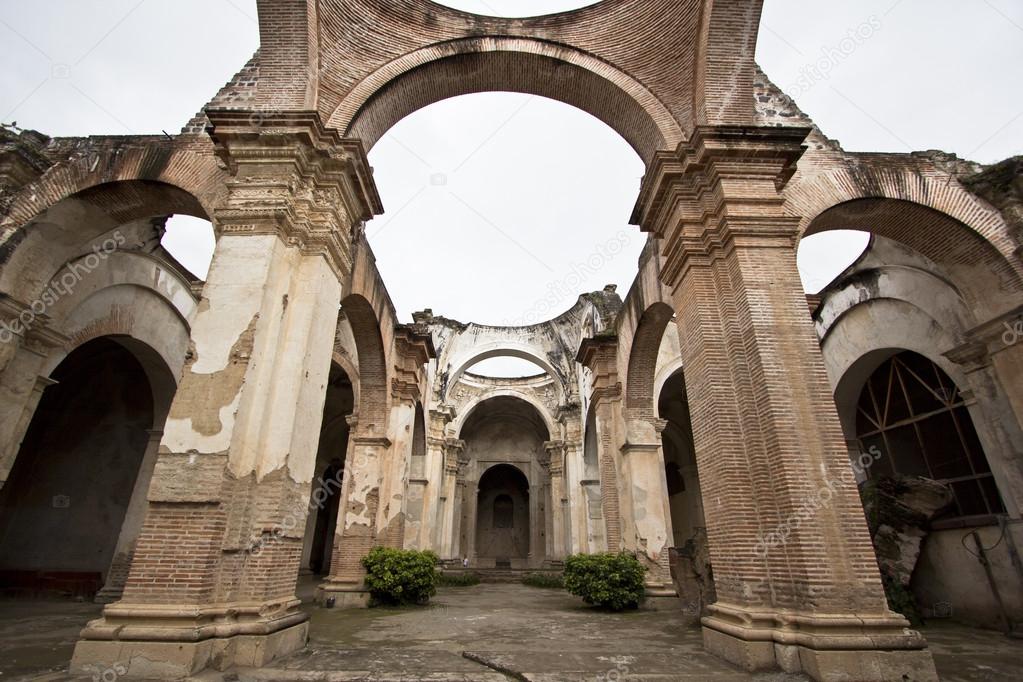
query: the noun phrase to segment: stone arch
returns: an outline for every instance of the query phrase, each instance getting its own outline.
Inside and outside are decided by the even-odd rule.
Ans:
[[[674,148],[684,140],[681,128],[661,102],[634,78],[593,56],[565,45],[531,38],[489,36],[454,41],[429,46],[403,56],[378,69],[359,83],[330,115],[328,125],[344,130],[346,136],[361,139],[368,150],[398,121],[417,110],[443,99],[466,94],[494,91],[511,91],[547,97],[576,107],[600,119],[626,139],[646,164],[657,150]]]
[[[175,376],[158,351],[137,339],[107,334],[79,344],[45,372],[52,381],[35,410],[0,497],[0,527],[4,527],[4,569],[50,570],[57,581],[64,572],[71,590],[85,596],[98,592],[103,600],[116,599],[121,593],[144,513],[146,495],[156,458],[156,445],[175,390]],[[52,505],[52,512],[39,512],[53,496],[66,496],[74,514],[61,513],[61,505]]]
[[[452,423],[451,427],[454,433],[460,437],[464,426],[475,411],[489,400],[502,397],[511,397],[526,403],[533,408],[543,421],[549,435],[558,433],[558,425],[554,418],[544,404],[528,393],[509,388],[499,388],[491,391],[470,401]]]
[[[626,386],[625,407],[637,415],[655,416],[656,396],[654,392],[654,386],[658,353],[666,328],[674,316],[673,308],[665,303],[659,302],[652,305],[644,312],[634,335],[630,351]]]
[[[360,431],[385,433],[387,428],[388,398],[387,365],[380,323],[370,302],[360,294],[351,294],[341,301],[342,308],[351,326],[355,342],[358,359],[358,380],[359,384],[357,410]]]
[[[451,364],[454,368],[447,377],[446,392],[450,392],[464,374],[476,364],[484,360],[497,357],[513,357],[523,359],[535,364],[554,380],[554,384],[560,398],[564,391],[558,372],[546,358],[533,348],[526,346],[515,346],[502,343],[485,345],[481,351],[476,345],[467,357],[458,358]]]
[[[31,301],[46,287],[50,275],[66,264],[83,257],[96,258],[92,254],[108,255],[120,249],[140,249],[147,237],[144,233],[154,231],[153,220],[176,214],[185,214],[209,220],[207,211],[197,195],[176,185],[161,181],[142,179],[104,181],[75,192],[67,192],[65,188],[53,189],[51,184],[45,182],[39,191],[55,200],[45,205],[37,195],[33,207],[38,210],[25,221],[17,224],[13,206],[3,229],[3,241],[0,245],[0,288],[16,298]]]

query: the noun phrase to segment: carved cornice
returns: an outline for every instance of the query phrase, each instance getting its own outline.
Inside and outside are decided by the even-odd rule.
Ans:
[[[705,262],[721,251],[743,243],[791,248],[800,218],[784,215],[781,190],[795,172],[796,164],[805,150],[803,143],[811,128],[798,127],[698,126],[692,137],[675,152],[661,152],[655,155],[644,181],[633,217],[634,224],[664,240],[665,263],[661,276],[663,282],[673,287],[689,264]]]
[[[211,123],[209,134],[215,145],[215,153],[231,174],[226,204],[214,210],[214,219],[223,234],[277,234],[288,243],[311,255],[324,255],[341,279],[352,270],[351,246],[353,233],[366,221],[383,211],[361,141],[340,138],[337,131],[325,129],[316,112],[294,112],[255,116],[249,111],[213,109],[207,112]]]
[[[968,371],[974,371],[988,366],[992,356],[1017,345],[1023,343],[1023,306],[1016,307],[965,332],[966,342],[944,353],[949,360],[964,367]]]
[[[543,446],[544,450],[540,458],[540,464],[548,470],[551,477],[564,475],[567,447],[566,442],[562,440],[544,441]]]
[[[392,394],[395,398],[414,402],[422,399],[423,367],[430,359],[437,358],[431,335],[423,333],[413,325],[400,324],[395,327],[395,351],[394,377],[392,381]]]
[[[54,348],[65,347],[71,342],[68,336],[50,328],[53,320],[44,313],[36,313],[31,304],[24,303],[0,292],[0,343],[9,344],[16,344],[25,349],[38,355],[45,356]]]

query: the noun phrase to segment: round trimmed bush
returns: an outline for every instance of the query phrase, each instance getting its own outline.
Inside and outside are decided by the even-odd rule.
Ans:
[[[579,554],[568,557],[565,562],[564,583],[567,590],[572,594],[583,598],[585,603],[615,611],[637,608],[644,597],[644,574],[646,570],[634,556],[625,552],[616,554],[610,553],[589,555]]]
[[[397,605],[416,604],[425,604],[436,592],[438,576],[436,569],[437,556],[429,551],[402,550],[382,547],[375,547],[361,561],[367,572],[365,582],[374,601],[378,603]]]

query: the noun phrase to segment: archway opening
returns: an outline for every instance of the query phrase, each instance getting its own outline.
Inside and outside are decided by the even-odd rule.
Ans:
[[[862,453],[872,453],[875,459],[865,473],[872,478],[898,475],[919,476],[949,485],[953,493],[953,502],[934,521],[969,520],[1004,513],[1005,509],[962,391],[940,367],[922,355],[909,351],[900,351],[882,362],[866,380],[857,403],[855,424],[856,440]]]
[[[580,294],[615,282],[623,292],[634,278],[644,239],[629,222],[645,167],[640,157],[620,135],[595,117],[573,106],[540,96],[510,92],[490,92],[458,96],[431,104],[398,121],[369,153],[386,213],[367,224],[367,234],[401,320],[415,311],[430,307],[453,319],[490,325],[522,326],[544,321],[571,307]]]
[[[337,524],[350,430],[348,418],[354,411],[354,392],[351,379],[336,363],[332,363],[327,388],[316,459],[316,475],[313,479],[303,552],[302,571],[318,575],[329,574],[337,533]]]
[[[854,199],[832,206],[818,215],[809,223],[801,239],[806,240],[817,234],[838,231],[853,231],[868,232],[876,237],[868,254],[883,240],[891,240],[929,261],[928,267],[955,286],[976,310],[978,319],[985,319],[1000,313],[1010,306],[1023,288],[1023,276],[1005,254],[1007,245],[998,246],[975,229],[945,212],[912,201],[879,197]]]
[[[833,230],[807,236],[800,240],[797,251],[797,263],[804,290],[807,294],[816,294],[826,287],[861,257],[869,247],[870,233],[855,230]]]
[[[153,431],[168,397],[154,395],[154,387],[142,362],[112,336],[89,341],[71,352],[49,376],[54,383],[46,388],[36,409],[9,478],[0,493],[0,588],[27,596],[49,594],[92,598],[116,571],[127,569],[128,560],[115,562],[115,552],[131,553],[134,537],[126,528],[140,525],[145,491],[136,491],[146,455],[155,456]]]
[[[460,553],[479,568],[516,568],[540,567],[550,553],[548,546],[550,514],[550,481],[546,445],[550,437],[546,423],[533,405],[521,399],[509,396],[499,396],[483,401],[475,407],[461,428],[461,438],[465,444],[467,494],[462,497]]]
[[[673,537],[673,547],[682,548],[689,541],[699,541],[705,526],[688,397],[683,370],[678,370],[669,377],[662,387],[658,402],[658,416],[667,422],[662,435],[662,446]]]
[[[208,220],[190,215],[171,215],[163,226],[163,232],[160,236],[160,244],[167,253],[197,279],[205,282],[207,278],[216,244],[216,239],[212,223]]]
[[[477,558],[482,561],[493,561],[495,568],[511,568],[514,563],[526,562],[530,554],[529,484],[524,474],[516,467],[506,464],[500,464],[491,468],[480,478],[477,497],[476,542]]]

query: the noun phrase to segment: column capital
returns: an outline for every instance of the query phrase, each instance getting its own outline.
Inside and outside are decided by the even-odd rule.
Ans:
[[[211,123],[208,131],[214,143],[216,155],[231,174],[226,202],[212,212],[221,234],[275,234],[309,254],[324,256],[341,279],[352,270],[351,244],[365,222],[383,211],[364,149],[360,140],[342,138],[338,131],[325,128],[316,112],[285,112],[269,115],[241,110],[211,109],[207,113]]]
[[[631,222],[667,241],[662,249],[666,259],[661,279],[669,286],[675,286],[686,267],[712,258],[714,254],[736,243],[791,248],[800,218],[784,214],[782,190],[796,170],[796,164],[805,150],[803,143],[811,129],[806,127],[698,126],[689,140],[673,152],[661,152],[656,155],[644,180]]]
[[[416,402],[422,399],[423,393],[421,386],[425,377],[422,369],[430,360],[437,358],[431,334],[422,331],[417,325],[400,324],[395,327],[394,343],[395,347],[394,377],[392,379],[392,396],[399,400],[405,400],[409,402]]]
[[[966,342],[944,353],[945,357],[964,368],[968,373],[990,366],[991,357],[1023,342],[1023,306],[1018,306],[1013,309],[984,322],[967,331],[965,335]]]
[[[576,361],[591,371],[593,378],[593,401],[605,398],[612,399],[621,395],[621,385],[617,371],[618,337],[612,333],[603,333],[599,335],[583,339],[577,353]]]

